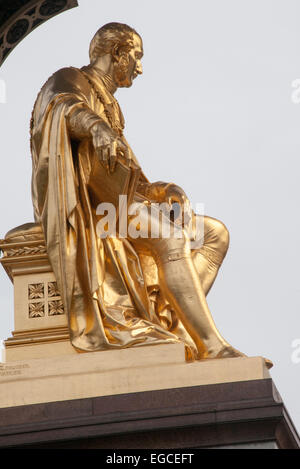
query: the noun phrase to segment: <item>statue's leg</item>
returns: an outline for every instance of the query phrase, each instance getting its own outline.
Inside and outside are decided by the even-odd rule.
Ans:
[[[205,295],[207,295],[213,284],[217,275],[217,274],[227,252],[229,244],[229,234],[227,229],[223,223],[216,219],[206,216],[195,215],[195,221],[201,228],[203,235],[198,243],[200,247],[195,246],[192,250],[192,256],[195,267],[199,275],[200,279]]]
[[[139,252],[144,249],[151,253],[155,259],[158,267],[159,284],[164,294],[197,346],[200,358],[232,357],[243,356],[242,352],[237,351],[226,342],[217,329],[207,304],[205,294],[197,271],[193,262],[190,245],[190,241],[185,231],[172,224],[172,230],[181,230],[181,236],[163,237],[165,223],[171,223],[168,219],[156,217],[149,209],[148,213],[144,213],[152,225],[158,223],[157,229],[152,230],[160,235],[154,239],[145,233],[141,233],[142,237],[130,240]],[[145,227],[148,223],[143,223],[140,215],[139,220],[140,226]]]

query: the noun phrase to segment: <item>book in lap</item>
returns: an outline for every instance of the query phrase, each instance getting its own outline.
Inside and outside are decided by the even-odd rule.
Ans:
[[[93,203],[98,205],[99,203],[106,202],[112,203],[118,211],[119,205],[119,195],[127,195],[127,205],[129,206],[132,202],[138,183],[141,171],[141,169],[130,159],[130,166],[119,159],[116,163],[114,171],[109,173],[101,162],[98,157],[95,157],[92,166],[88,183],[89,191]]]

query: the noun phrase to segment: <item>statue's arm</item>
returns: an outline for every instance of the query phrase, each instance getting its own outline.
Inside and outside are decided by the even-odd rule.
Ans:
[[[78,140],[85,138],[91,138],[96,152],[103,163],[106,167],[108,172],[114,171],[115,164],[117,159],[117,155],[120,150],[125,158],[129,158],[128,148],[120,138],[101,117],[94,113],[85,103],[79,103],[76,105],[70,107],[70,111],[66,117],[68,129],[70,133],[71,138]]]
[[[70,110],[67,115],[66,118],[67,125],[71,138],[78,140],[85,138],[93,137],[92,136],[91,130],[94,125],[98,124],[104,126],[105,122],[84,103],[78,103],[70,106]]]
[[[91,138],[95,149],[100,159],[106,166],[108,171],[113,171],[115,163],[117,159],[117,151],[119,150],[129,157],[128,152],[128,148],[125,144],[116,134],[102,118],[90,109],[86,103],[82,102],[76,102],[71,99],[69,103],[69,111],[66,117],[67,125],[71,138],[78,140],[85,138]],[[187,198],[183,190],[174,184],[159,181],[154,183],[142,182],[138,186],[137,191],[149,199],[160,203],[165,202],[171,203],[175,201],[184,204]]]

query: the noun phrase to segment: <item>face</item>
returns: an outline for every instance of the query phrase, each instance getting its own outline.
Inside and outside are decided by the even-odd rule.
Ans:
[[[143,56],[143,48],[142,41],[140,37],[134,34],[133,43],[133,47],[127,55],[122,56],[119,62],[115,67],[115,80],[119,88],[120,87],[131,87],[133,80],[138,76],[136,75],[142,74],[142,67],[141,60]]]

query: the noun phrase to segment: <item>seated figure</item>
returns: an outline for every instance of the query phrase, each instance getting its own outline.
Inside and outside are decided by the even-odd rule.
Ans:
[[[33,168],[32,191],[36,226],[41,227],[45,238],[48,255],[67,311],[71,344],[79,351],[93,351],[163,343],[184,342],[187,360],[245,356],[224,339],[215,325],[206,301],[206,296],[212,286],[228,248],[229,234],[224,224],[213,218],[196,215],[190,210],[188,198],[183,190],[174,184],[161,182],[151,183],[141,170],[133,195],[133,202],[141,209],[138,213],[140,236],[100,236],[97,230],[97,204],[90,190],[90,180],[97,161],[109,178],[114,172],[119,160],[140,169],[139,163],[123,134],[124,118],[114,94],[118,87],[131,87],[134,78],[142,73],[141,61],[143,54],[142,39],[135,30],[125,24],[111,23],[99,29],[90,43],[90,64],[79,69],[72,67],[62,69],[53,74],[42,88],[35,103],[31,123],[31,144]],[[179,203],[183,213],[189,212],[191,229],[189,234],[173,217],[156,216],[153,203]],[[198,220],[203,228],[201,239],[191,244]],[[177,236],[163,237],[164,225],[169,223]],[[156,231],[159,235],[152,237],[149,228],[149,220]],[[134,221],[135,216],[126,212],[127,221]]]

